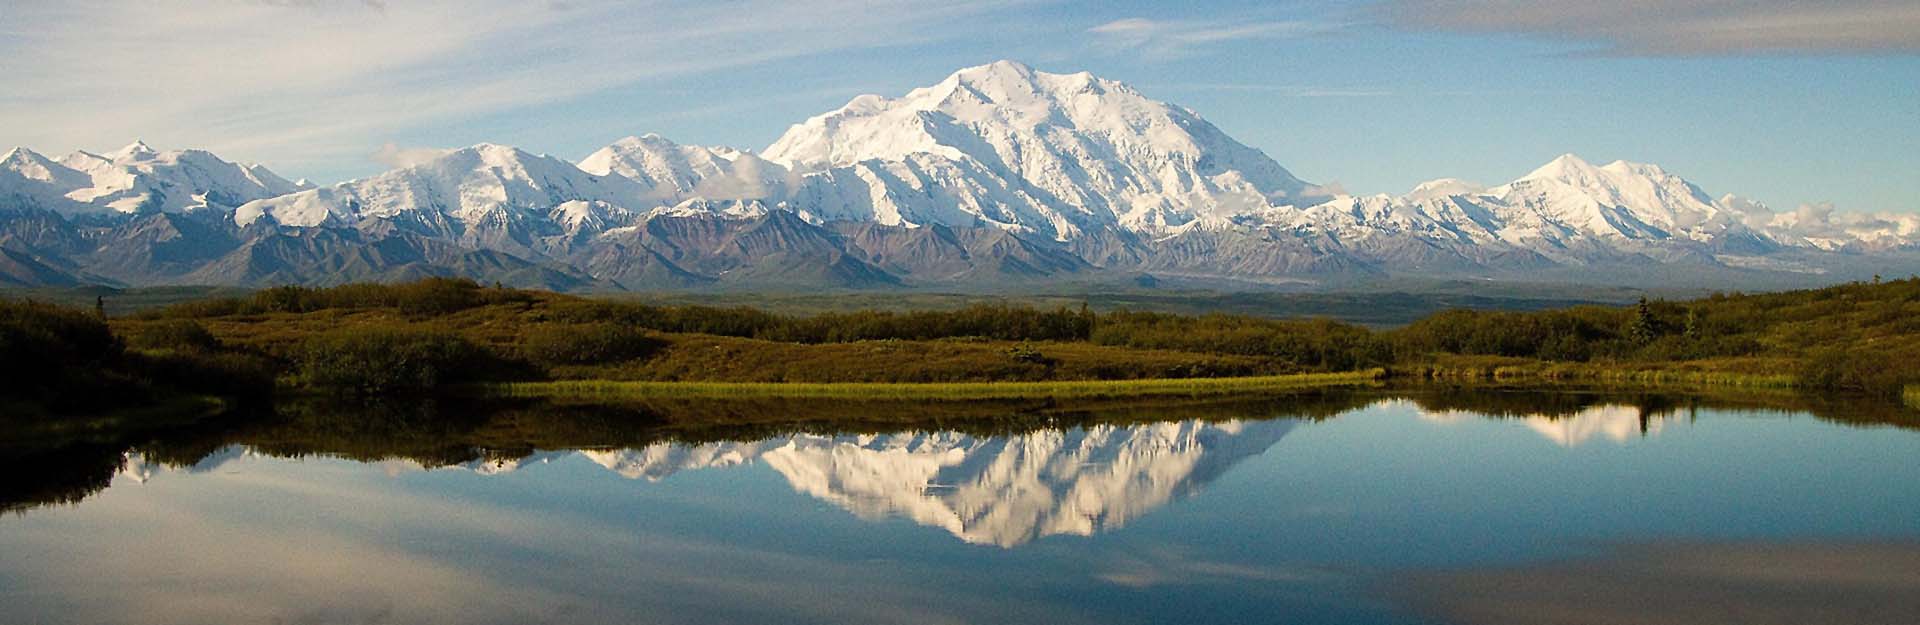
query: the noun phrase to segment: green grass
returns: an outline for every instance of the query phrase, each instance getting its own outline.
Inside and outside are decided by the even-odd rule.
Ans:
[[[1792,361],[1759,358],[1721,359],[1661,363],[1624,361],[1583,363],[1542,361],[1524,358],[1447,355],[1426,363],[1396,368],[1394,376],[1446,382],[1494,381],[1499,383],[1628,385],[1654,387],[1707,387],[1792,390],[1799,381],[1794,374],[1785,372],[1792,369]]]
[[[1795,387],[1796,377],[1788,374],[1763,374],[1715,371],[1644,369],[1614,369],[1601,366],[1561,366],[1536,367],[1500,367],[1490,370],[1430,370],[1423,372],[1423,377],[1439,381],[1465,379],[1489,379],[1502,382],[1572,382],[1666,386],[1700,386],[1786,389]]]
[[[1379,380],[1385,373],[1378,369],[1358,372],[1301,374],[1253,377],[1086,381],[923,383],[777,383],[568,381],[505,383],[480,387],[490,394],[513,397],[618,398],[797,398],[822,399],[962,400],[1034,398],[1091,398],[1210,395],[1362,385]]]

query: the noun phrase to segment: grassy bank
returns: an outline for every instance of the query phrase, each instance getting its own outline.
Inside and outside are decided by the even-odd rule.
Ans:
[[[1396,367],[1393,372],[1394,377],[1443,382],[1493,382],[1501,384],[1527,384],[1556,385],[1565,384],[1664,387],[1709,387],[1789,390],[1801,385],[1798,376],[1791,372],[1794,362],[1771,359],[1730,359],[1655,363],[1633,362],[1553,362],[1519,358],[1450,356],[1437,358],[1427,363]]]
[[[593,380],[504,383],[479,387],[486,393],[508,397],[623,398],[688,398],[711,399],[783,398],[874,400],[959,400],[1049,398],[1073,399],[1164,396],[1191,396],[1295,390],[1368,384],[1382,379],[1385,371],[1379,369],[1357,372],[1300,374],[1256,377],[1086,381],[926,383],[769,383],[602,381]]]

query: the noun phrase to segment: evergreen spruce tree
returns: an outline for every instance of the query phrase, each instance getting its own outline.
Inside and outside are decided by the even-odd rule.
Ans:
[[[1638,344],[1644,345],[1652,342],[1657,338],[1649,303],[1643,295],[1639,300],[1627,329],[1626,333],[1629,339]]]

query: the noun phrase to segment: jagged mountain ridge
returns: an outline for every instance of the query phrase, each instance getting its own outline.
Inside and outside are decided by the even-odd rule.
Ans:
[[[1785,213],[1730,195],[1717,199],[1657,166],[1622,162],[1597,166],[1568,154],[1510,183],[1489,188],[1450,178],[1423,184],[1406,195],[1349,196],[1298,179],[1266,155],[1239,143],[1189,110],[1147,99],[1129,86],[1085,74],[1052,74],[1004,61],[967,69],[896,99],[868,95],[796,125],[762,152],[680,145],[655,135],[624,138],[576,163],[507,146],[481,144],[371,177],[317,189],[198,151],[157,152],[140,142],[105,157],[80,151],[56,161],[19,148],[0,160],[0,232],[14,282],[70,282],[262,284],[455,275],[555,288],[872,287],[1049,280],[1134,280],[1142,274],[1285,282],[1396,275],[1608,279],[1630,283],[1652,268],[1730,280],[1780,274],[1858,273],[1920,262],[1920,216],[1867,216],[1808,209]]]
[[[244,165],[227,161],[202,150],[157,151],[139,140],[107,156],[78,150],[55,161],[25,148],[15,148],[0,160],[0,195],[66,214],[96,213],[182,212],[210,208],[230,210],[246,203],[300,191],[309,185],[287,181],[259,164]]]

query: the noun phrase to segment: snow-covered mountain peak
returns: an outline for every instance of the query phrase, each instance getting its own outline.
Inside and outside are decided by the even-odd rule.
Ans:
[[[0,165],[30,180],[49,181],[65,174],[61,170],[68,169],[61,164],[24,147],[15,147],[0,159]]]
[[[1412,199],[1424,199],[1453,196],[1478,194],[1486,191],[1487,186],[1457,178],[1440,178],[1421,183],[1412,189],[1407,196]]]
[[[617,194],[572,164],[550,156],[531,153],[515,147],[491,143],[482,143],[450,151],[426,161],[368,178],[264,199],[238,207],[235,222],[246,225],[265,216],[282,225],[315,226],[330,223],[352,223],[363,217],[394,217],[407,214],[426,215],[425,220],[438,221],[437,215],[449,215],[470,226],[488,220],[514,220],[531,213],[543,213],[568,201],[608,200]]]
[[[1138,93],[1121,83],[1097,78],[1087,72],[1056,74],[1037,71],[1026,65],[1013,61],[1003,60],[957,71],[936,85],[914,90],[900,100],[922,110],[941,110],[965,119],[978,119],[995,115],[1018,123],[1042,123],[1057,106],[1069,103],[1078,96],[1098,96],[1110,91],[1140,99]],[[1136,104],[1116,101],[1117,105]]]
[[[889,193],[877,199],[834,195],[856,205],[841,212],[877,216],[903,223],[991,224],[1067,240],[1087,232],[1115,228],[1162,234],[1195,222],[1226,224],[1236,216],[1280,205],[1302,205],[1325,198],[1321,190],[1296,178],[1263,153],[1241,144],[1185,108],[1151,100],[1125,85],[1086,74],[1051,74],[1009,60],[960,70],[931,86],[913,90],[897,100],[865,95],[838,109],[795,125],[761,154],[768,160],[807,174],[826,172],[839,181],[854,176]]]
[[[295,192],[299,188],[257,165],[243,167],[202,150],[157,151],[139,141],[106,156],[78,150],[56,161],[22,148],[9,152],[3,167],[19,178],[13,181],[0,180],[0,196],[19,198],[29,205],[66,214],[99,213],[183,212],[211,207],[231,208],[247,202]]]
[[[141,140],[137,139],[135,141],[112,153],[113,160],[121,162],[143,160],[156,156],[160,153]]]
[[[786,192],[789,176],[787,170],[754,154],[733,148],[681,145],[655,134],[624,138],[588,156],[578,166],[587,173],[608,178],[607,182],[632,198],[627,201],[637,205],[674,205],[693,198],[716,200],[773,199]]]
[[[915,89],[895,100],[872,95],[855,98],[848,105],[795,126],[762,153],[770,160],[791,164],[842,166],[869,159],[903,159],[917,152],[934,152],[974,158],[991,157],[979,150],[999,145],[967,145],[969,139],[1015,138],[1044,126],[1107,134],[1127,134],[1139,142],[1153,144],[1165,151],[1191,152],[1199,143],[1183,132],[1145,132],[1161,126],[1178,127],[1199,121],[1184,109],[1149,100],[1121,84],[1082,73],[1066,75],[1041,72],[1010,60],[958,70],[935,85]]]
[[[1534,180],[1552,180],[1564,182],[1571,182],[1595,178],[1601,175],[1600,168],[1573,153],[1565,153],[1518,179],[1519,181]]]
[[[1593,235],[1634,239],[1710,238],[1737,222],[1697,186],[1654,165],[1620,161],[1597,167],[1573,154],[1565,154],[1516,181],[1488,191],[1512,205],[1525,207],[1546,219]]]
[[[516,147],[488,142],[482,142],[469,147],[455,150],[436,160],[476,158],[481,162],[494,166],[518,166],[524,161],[541,158],[545,156],[531,153]]]
[[[643,135],[625,137],[589,155],[578,164],[581,169],[596,175],[616,174],[630,176],[636,172],[658,167],[670,167],[674,163],[695,160],[702,161],[716,159],[732,161],[746,154],[734,148],[681,145],[657,134],[648,133]]]
[[[1602,166],[1596,166],[1574,154],[1569,153],[1556,158],[1514,182],[1545,181],[1560,183],[1606,195],[1606,199],[1618,204],[1623,200],[1645,200],[1649,197],[1630,197],[1636,194],[1650,193],[1657,188],[1665,187],[1664,191],[1680,191],[1684,195],[1703,204],[1712,204],[1712,199],[1699,192],[1691,183],[1668,172],[1658,165],[1617,160]]]
[[[1630,175],[1654,178],[1663,178],[1671,176],[1665,169],[1656,164],[1638,163],[1621,160],[1616,160],[1600,168],[1606,171],[1621,175]]]

